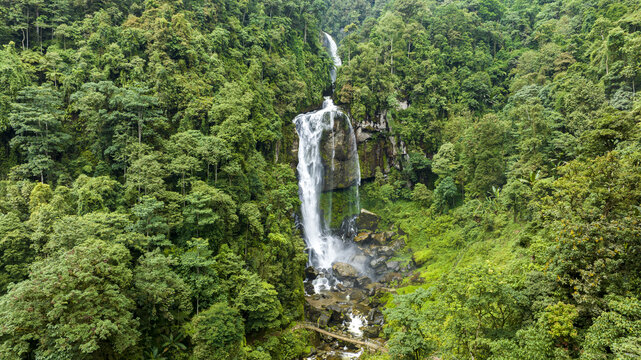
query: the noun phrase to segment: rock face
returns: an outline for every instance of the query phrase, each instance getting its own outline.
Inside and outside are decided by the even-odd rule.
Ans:
[[[359,275],[358,271],[351,265],[346,263],[338,262],[332,265],[333,274],[340,279],[356,279]]]
[[[347,117],[342,114],[335,117],[334,128],[332,132],[325,135],[322,140],[326,144],[324,152],[330,156],[325,159],[331,159],[331,148],[330,144],[334,143],[338,144],[335,155],[344,158],[334,162],[335,168],[335,174],[325,178],[325,191],[349,187],[351,183],[355,185],[353,170],[346,166],[346,159],[355,157],[352,153],[352,148],[357,150],[361,180],[374,179],[376,172],[376,168],[380,168],[383,173],[388,173],[393,166],[400,170],[402,161],[408,159],[407,147],[403,140],[391,134],[388,122],[388,111],[382,111],[372,116],[368,115],[351,119],[351,125],[346,121]],[[298,141],[294,131],[292,142],[291,150],[283,146],[279,156],[291,159],[292,168],[295,168],[297,163]],[[402,111],[412,106],[405,101],[401,101],[397,107],[396,111]],[[355,142],[345,140],[352,138],[350,133],[354,135]],[[327,162],[323,165],[329,166],[331,162]]]
[[[371,238],[371,232],[367,231],[363,232],[361,232],[354,238],[354,242],[358,244],[366,244]]]
[[[377,166],[384,173],[388,173],[391,167],[401,168],[401,161],[408,156],[406,146],[402,140],[390,135],[390,131],[387,118],[387,110],[374,115],[373,117],[358,118],[352,119],[353,121],[358,146],[361,174],[361,178],[365,180],[374,178]],[[400,102],[397,111],[407,109],[410,105],[406,102]]]
[[[358,214],[360,210],[358,194],[358,187],[355,185],[345,189],[337,189],[321,193],[320,200],[321,215],[324,222],[324,225],[334,230],[340,229],[346,219],[348,219]]]
[[[360,213],[356,219],[356,225],[359,230],[363,230],[376,231],[378,227],[378,224],[380,219],[378,215],[365,209],[361,209]]]
[[[321,140],[321,154],[324,168],[323,191],[328,191],[338,189],[345,189],[357,184],[360,179],[360,174],[358,160],[357,144],[355,140],[355,135],[348,117],[342,113],[335,113],[333,127],[331,131],[324,131]]]

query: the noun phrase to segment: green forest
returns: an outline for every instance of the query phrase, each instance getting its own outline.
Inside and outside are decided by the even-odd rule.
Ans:
[[[217,360],[318,359],[319,334],[298,327],[307,317],[305,278],[308,256],[299,218],[301,204],[295,163],[298,139],[292,118],[318,107],[329,94],[357,129],[385,120],[358,150],[361,171],[360,206],[380,215],[380,228],[396,232],[404,244],[391,258],[409,270],[368,295],[381,309],[385,319],[378,335],[386,351],[363,350],[360,359],[595,360],[641,358],[641,99],[635,92],[641,85],[641,3],[629,0],[0,0],[0,359],[152,359]],[[320,32],[334,36],[342,62],[334,85],[330,76],[333,63]],[[396,150],[380,155],[366,143]]]

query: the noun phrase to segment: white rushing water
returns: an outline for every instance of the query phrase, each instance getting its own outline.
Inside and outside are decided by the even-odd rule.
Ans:
[[[294,120],[299,138],[298,160],[299,194],[301,201],[301,210],[306,243],[308,247],[311,265],[319,269],[329,269],[335,261],[350,262],[355,254],[355,249],[350,245],[345,243],[340,237],[332,235],[330,229],[323,225],[320,208],[320,198],[323,188],[324,168],[321,151],[321,139],[324,132],[333,130],[335,117],[340,111],[330,98],[326,96],[322,109],[309,113],[298,115]],[[355,167],[359,165],[357,158]]]
[[[333,84],[336,80],[336,74],[337,68],[342,65],[342,61],[338,55],[337,50],[337,45],[332,37],[327,33],[323,32],[327,45],[328,49],[333,60],[334,66],[330,71],[330,74]]]
[[[301,213],[306,245],[308,249],[310,265],[318,269],[329,269],[336,261],[351,263],[357,253],[355,246],[345,242],[340,237],[333,235],[321,217],[320,199],[324,184],[323,183],[325,167],[323,163],[321,140],[324,132],[333,131],[335,118],[340,114],[348,123],[354,152],[356,148],[355,138],[348,119],[333,102],[330,97],[326,97],[320,110],[298,115],[294,120],[299,138],[298,160],[299,194],[301,202]],[[332,81],[335,81],[335,68],[341,65],[341,61],[337,53],[337,45],[329,34],[323,33],[326,40],[326,45],[335,64],[332,74]],[[320,276],[314,283],[316,292],[331,289],[330,280]],[[354,157],[358,178],[357,187],[360,182],[360,172],[357,152]],[[334,168],[334,149],[332,149],[330,169]]]
[[[367,325],[367,321],[362,315],[350,313],[349,315],[348,332],[357,338],[362,338],[364,332],[360,329]]]

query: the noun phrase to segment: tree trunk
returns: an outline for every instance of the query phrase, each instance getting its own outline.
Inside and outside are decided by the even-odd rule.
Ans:
[[[40,50],[42,53],[42,38],[41,31],[40,27],[38,23],[39,12],[39,8],[36,8],[36,12],[35,16],[36,22],[36,34],[38,38],[40,46]]]
[[[602,40],[604,42],[605,54],[606,58],[605,59],[606,75],[609,75],[609,64],[608,66],[609,57],[607,45],[607,42],[604,36],[604,34],[601,34]]]
[[[393,36],[390,40],[390,73],[393,74]]]
[[[29,15],[29,9],[27,6],[27,13],[26,30],[26,40],[27,46],[25,47],[29,48]]]
[[[280,140],[278,140],[275,147],[275,151],[274,162],[275,164],[278,163],[279,158],[280,146]]]
[[[199,313],[199,297],[197,294],[196,299],[196,310],[198,316]],[[200,267],[197,268],[197,274],[199,278],[200,268]]]
[[[142,114],[139,114],[138,129],[138,138],[139,144],[141,144],[142,132]]]
[[[181,182],[181,186],[183,199],[185,196],[185,173],[183,170],[181,176],[182,177]]]

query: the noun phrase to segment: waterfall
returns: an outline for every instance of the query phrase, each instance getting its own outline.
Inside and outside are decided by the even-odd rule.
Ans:
[[[332,79],[332,84],[335,83],[337,74],[336,72],[338,68],[343,64],[337,52],[337,46],[333,38],[327,33],[323,32],[324,37],[327,44],[327,47],[333,60],[334,66],[330,71],[331,81]]]
[[[321,195],[327,195],[338,184],[332,183],[336,177],[344,177],[343,190],[355,188],[356,199],[352,202],[358,208],[358,187],[360,183],[360,171],[355,136],[349,119],[333,102],[330,97],[326,97],[321,109],[311,112],[299,115],[293,120],[299,137],[298,160],[299,195],[301,202],[301,211],[304,236],[309,256],[309,264],[317,269],[324,270],[330,269],[335,262],[343,262],[351,264],[362,273],[367,273],[365,258],[351,241],[353,239],[345,239],[332,231],[328,219],[327,212],[331,212],[332,193],[330,196],[329,207],[323,207],[321,203]],[[334,66],[331,73],[333,83],[336,78],[336,68],[342,64],[337,54],[336,44],[329,34],[323,33],[326,45],[334,61]],[[330,280],[321,276],[315,284],[316,290],[330,288]],[[341,146],[341,160],[337,159],[337,146]],[[338,136],[342,137],[340,145],[335,143]],[[331,185],[331,190],[323,189]],[[327,274],[331,279],[331,271]],[[341,134],[335,133],[342,130]]]
[[[320,198],[323,191],[323,180],[327,170],[331,171],[332,167],[334,152],[330,154],[330,165],[326,167],[323,163],[321,140],[324,133],[333,130],[337,115],[343,115],[331,99],[327,96],[321,109],[310,113],[298,115],[294,120],[299,138],[298,163],[297,169],[299,180],[299,194],[301,202],[301,213],[305,240],[308,248],[311,266],[321,269],[329,269],[335,261],[349,262],[355,253],[355,249],[338,236],[333,235],[328,223],[321,216]],[[357,154],[354,166],[359,167]]]

